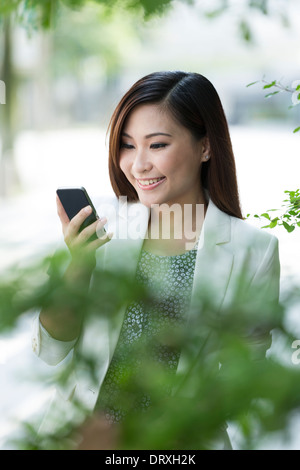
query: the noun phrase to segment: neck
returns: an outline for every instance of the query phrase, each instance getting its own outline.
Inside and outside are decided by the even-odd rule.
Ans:
[[[201,231],[206,211],[207,204],[202,192],[193,201],[182,203],[177,202],[172,204],[156,204],[151,207],[147,238],[154,240],[164,240],[168,241],[177,240],[184,242],[190,241],[191,243],[197,240]]]

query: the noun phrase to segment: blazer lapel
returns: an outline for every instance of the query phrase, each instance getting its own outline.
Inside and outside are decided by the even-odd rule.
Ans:
[[[231,234],[231,223],[230,216],[221,211],[210,201],[208,207],[199,241],[195,269],[192,297],[192,305],[194,305],[195,301],[199,302],[199,296],[204,296],[209,295],[213,304],[215,310],[219,310],[222,304],[230,276],[233,263],[233,254],[230,248]]]
[[[178,366],[178,373],[185,372],[192,362],[196,360],[203,350],[212,331],[208,325],[212,322],[216,321],[224,300],[230,278],[233,265],[233,254],[230,248],[231,234],[231,221],[229,216],[221,211],[210,201],[208,207],[199,241],[196,262],[191,302],[187,320],[187,332],[189,340],[185,345],[181,354]]]

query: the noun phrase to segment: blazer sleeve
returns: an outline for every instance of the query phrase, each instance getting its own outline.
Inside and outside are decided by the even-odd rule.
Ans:
[[[61,341],[52,337],[42,325],[39,318],[40,311],[34,319],[32,330],[32,348],[34,353],[45,362],[49,365],[57,365],[65,359],[78,343],[79,337],[71,341]],[[60,267],[60,275],[63,275],[67,268],[71,259],[71,257],[66,249],[64,244],[60,243],[57,247],[54,253],[54,257],[63,250],[65,255],[62,265]],[[105,246],[96,251],[96,269],[103,269],[104,255],[106,248]],[[53,275],[53,271],[51,263],[47,271],[47,275],[50,277]],[[94,275],[92,275],[89,288],[90,290],[94,282]]]
[[[71,341],[59,341],[52,337],[47,331],[41,324],[39,318],[39,314],[33,319],[32,338],[32,348],[34,353],[47,364],[52,366],[56,366],[66,358],[70,352],[74,347],[78,339]]]
[[[272,341],[271,330],[277,326],[280,315],[279,295],[280,293],[280,266],[278,240],[275,236],[271,235],[267,247],[261,255],[261,260],[252,278],[247,298],[251,305],[254,315],[254,321],[248,330],[246,337],[252,347],[253,359],[263,359],[266,355],[266,351],[270,348]]]

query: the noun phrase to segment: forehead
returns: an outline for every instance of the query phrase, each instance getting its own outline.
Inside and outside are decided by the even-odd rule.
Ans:
[[[168,111],[158,104],[140,104],[130,111],[126,119],[123,127],[123,131],[131,135],[142,133],[148,134],[158,132],[164,132],[172,134],[172,135],[180,131],[182,132],[183,126],[176,122]]]

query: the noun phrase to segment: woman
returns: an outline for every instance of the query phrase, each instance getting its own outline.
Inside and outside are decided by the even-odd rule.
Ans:
[[[83,210],[70,222],[58,200],[58,213],[61,220],[65,241],[73,258],[65,275],[67,279],[84,278],[87,289],[91,279],[96,251],[105,269],[126,269],[129,275],[152,290],[154,298],[159,290],[163,302],[155,301],[149,310],[139,303],[126,306],[115,316],[113,329],[106,318],[99,318],[99,327],[82,332],[82,321],[70,310],[59,311],[43,310],[35,325],[34,349],[48,364],[58,364],[75,345],[85,351],[92,350],[98,362],[96,383],[91,385],[84,373],[77,375],[76,387],[72,386],[69,392],[92,410],[96,407],[105,410],[113,422],[122,419],[124,410],[120,409],[111,397],[118,397],[119,376],[127,362],[125,345],[134,339],[146,337],[152,341],[158,330],[172,323],[190,325],[192,338],[194,321],[198,315],[202,297],[209,292],[213,310],[220,313],[235,301],[237,286],[243,276],[244,302],[252,298],[263,297],[265,306],[278,299],[279,280],[278,240],[269,234],[249,226],[243,219],[239,201],[234,157],[226,119],[218,94],[211,83],[204,77],[196,73],[174,72],[160,72],[148,75],[134,84],[121,100],[112,117],[110,124],[109,165],[111,183],[117,198],[126,197],[131,207],[140,208],[131,217],[115,217],[115,234],[92,242],[86,242],[97,229],[97,222],[79,233],[79,228],[87,216],[89,208]],[[169,369],[178,374],[186,367],[186,358],[195,357],[207,339],[199,336],[192,356],[185,355],[187,351],[156,348],[155,357],[159,362],[163,356]],[[254,355],[262,358],[269,345],[269,332],[253,328]],[[92,262],[89,268],[82,269],[76,255],[79,251],[81,260],[87,256]],[[135,373],[139,373],[139,367],[135,364]],[[139,234],[132,235],[137,226]],[[106,220],[98,222],[101,228]],[[67,410],[64,401],[61,409]],[[156,283],[158,267],[160,275]]]

